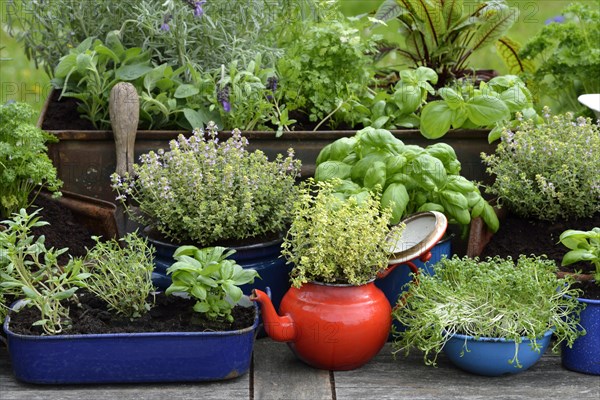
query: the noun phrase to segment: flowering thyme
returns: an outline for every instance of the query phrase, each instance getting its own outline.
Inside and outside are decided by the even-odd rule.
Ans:
[[[134,165],[134,176],[112,174],[112,187],[117,193],[117,200],[127,206],[127,201],[131,200],[137,204],[141,213],[130,213],[133,219],[143,224],[152,226],[174,241],[191,241],[204,247],[220,241],[242,239],[284,230],[289,222],[289,213],[296,195],[295,179],[299,176],[300,161],[294,159],[291,148],[286,158],[280,154],[272,162],[260,151],[249,152],[247,139],[236,128],[227,140],[219,141],[216,124],[210,122],[205,131],[197,128],[188,139],[182,135],[171,141],[169,150],[150,151],[140,157],[140,163]]]

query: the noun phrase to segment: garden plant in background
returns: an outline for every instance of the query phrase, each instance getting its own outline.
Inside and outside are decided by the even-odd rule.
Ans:
[[[148,295],[154,291],[151,279],[151,274],[154,266],[153,261],[153,248],[147,244],[146,239],[140,237],[135,233],[129,233],[118,241],[114,239],[104,242],[98,237],[92,237],[96,242],[95,246],[89,250],[85,258],[84,268],[89,272],[89,277],[86,281],[86,289],[101,299],[108,305],[108,309],[118,314],[132,319],[137,318],[149,311],[154,304],[148,301]]]
[[[517,20],[520,11],[515,7],[509,7],[504,0],[478,2],[474,7],[463,1],[444,2],[443,7],[433,2],[419,2],[395,0],[387,0],[382,2],[374,16],[377,26],[393,20],[399,22],[397,38],[393,41],[389,39],[380,43],[380,57],[392,52],[402,61],[403,65],[410,67],[424,66],[433,69],[439,75],[438,88],[446,86],[454,79],[463,76],[468,68],[468,60],[474,52],[495,44],[511,69],[511,73],[521,73],[526,67],[517,56],[518,44],[504,35]],[[392,24],[388,29],[394,29]]]
[[[524,339],[529,339],[533,349],[539,349],[539,341],[549,330],[553,330],[555,338],[554,349],[563,341],[570,345],[583,333],[578,328],[578,317],[580,309],[576,298],[580,291],[571,287],[573,278],[558,278],[556,274],[557,268],[554,262],[543,258],[522,256],[515,262],[510,258],[504,259],[497,257],[483,261],[466,257],[462,258],[455,255],[452,259],[445,259],[434,266],[435,275],[422,274],[417,277],[417,281],[409,286],[408,293],[394,311],[394,317],[407,328],[395,334],[394,353],[403,352],[407,354],[414,347],[424,352],[424,362],[429,365],[436,365],[438,355],[455,333],[480,338],[502,338],[516,342],[512,359],[507,357],[506,362],[519,368],[519,354],[523,352],[519,345]],[[463,352],[468,354],[469,350],[466,340],[463,345]]]
[[[156,230],[171,240],[183,242],[192,241],[203,246],[226,240],[255,238],[283,231],[289,222],[289,212],[296,196],[295,178],[299,175],[300,161],[294,160],[292,149],[285,159],[281,154],[272,162],[259,150],[251,152],[247,150],[248,142],[237,129],[228,140],[220,142],[217,136],[217,127],[210,123],[205,131],[198,129],[187,139],[181,134],[177,140],[170,141],[170,151],[149,152],[141,157],[141,164],[134,164],[134,176],[112,174],[113,187],[118,193],[117,201],[124,202],[128,199],[135,201],[140,210],[129,214],[137,221]]]
[[[587,115],[593,118],[594,114],[577,102],[578,95],[600,93],[600,27],[600,11],[597,2],[576,2],[563,9],[560,21],[552,22],[545,26],[533,37],[526,43],[520,54],[525,59],[538,62],[537,68],[531,73],[525,75],[526,81],[538,99],[538,104],[547,104],[550,100],[554,112],[559,113],[570,111],[579,115],[587,111]]]
[[[501,134],[501,140],[494,154],[482,154],[483,162],[488,165],[487,172],[496,176],[494,183],[487,190],[498,197],[499,204],[503,204],[519,216],[525,218],[531,217],[542,220],[551,220],[590,216],[600,211],[600,176],[597,169],[600,164],[600,127],[589,119],[581,117],[574,119],[571,113],[551,116],[548,108],[543,111],[545,123],[537,125],[531,120],[522,120],[516,131],[506,127]]]
[[[59,190],[63,183],[57,177],[57,172],[47,154],[46,143],[54,141],[54,137],[35,127],[31,122],[33,111],[29,104],[12,102],[0,106],[0,188],[0,218],[7,218],[20,209],[28,207],[32,202],[30,195],[37,190],[45,188],[60,196]]]
[[[196,300],[193,310],[211,320],[222,320],[233,322],[232,308],[241,301],[243,293],[239,286],[251,283],[259,276],[255,269],[243,268],[231,259],[227,258],[236,252],[220,247],[198,249],[196,246],[180,246],[173,254],[176,262],[167,269],[167,273],[172,275],[172,283],[166,290],[165,294],[184,293]]]

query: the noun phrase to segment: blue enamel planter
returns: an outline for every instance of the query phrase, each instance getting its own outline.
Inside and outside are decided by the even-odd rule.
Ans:
[[[281,247],[282,239],[277,239],[272,241],[250,245],[230,248],[237,251],[230,257],[244,268],[256,269],[261,279],[255,279],[254,283],[240,286],[245,295],[250,295],[252,289],[258,289],[265,291],[269,286],[274,305],[277,309],[284,295],[290,287],[289,276],[292,268],[292,264],[287,264],[281,256]],[[171,278],[166,274],[166,270],[174,263],[173,253],[180,246],[150,238],[147,240],[156,248],[155,259],[155,267],[152,277],[153,284],[162,291],[171,284]]]
[[[218,332],[183,332],[104,334],[41,336],[31,336],[15,334],[9,330],[10,316],[6,319],[3,328],[7,335],[7,344],[15,377],[21,381],[40,384],[129,383],[207,381],[230,379],[244,374],[249,370],[258,322],[258,310],[255,305],[256,314],[253,325],[242,330]]]
[[[530,347],[531,340],[523,337],[518,349],[518,359],[522,367],[518,368],[515,363],[508,363],[515,357],[515,341],[502,338],[477,338],[460,334],[453,335],[445,345],[443,351],[453,364],[462,369],[474,374],[486,376],[498,376],[518,373],[526,370],[538,362],[550,344],[553,331],[549,329],[542,338],[537,339],[537,343],[541,346],[538,352]]]
[[[561,353],[563,366],[569,370],[596,375],[600,375],[600,300],[595,300],[579,298],[580,302],[585,303],[586,307],[580,314],[580,324],[586,331],[586,335],[580,337],[575,340],[572,349],[563,344]]]

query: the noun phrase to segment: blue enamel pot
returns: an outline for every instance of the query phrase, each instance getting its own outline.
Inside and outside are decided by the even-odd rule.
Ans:
[[[10,314],[2,326],[7,336],[7,344],[14,375],[20,381],[39,384],[139,383],[152,382],[187,382],[231,379],[246,373],[250,369],[253,347],[259,322],[258,308],[254,305],[255,317],[252,326],[240,330],[216,332],[164,332],[38,336],[16,334],[10,330]]]
[[[552,330],[548,330],[543,337],[537,339],[537,343],[541,346],[538,351],[531,348],[531,340],[524,337],[518,348],[518,360],[521,365],[520,368],[515,362],[511,362],[515,355],[515,341],[502,338],[491,338],[485,337],[477,338],[460,334],[454,334],[444,346],[443,351],[453,364],[466,371],[474,374],[486,376],[498,376],[518,373],[526,370],[537,363],[549,346],[553,332]]]
[[[258,289],[265,291],[270,288],[273,303],[277,310],[284,295],[290,287],[289,277],[292,267],[281,256],[281,250],[282,238],[269,241],[245,246],[234,246],[228,247],[236,251],[231,257],[243,268],[254,269],[259,273],[261,279],[255,279],[254,283],[241,286],[242,291],[247,295],[251,294],[252,289]],[[175,262],[173,255],[179,245],[169,243],[148,237],[148,241],[154,246],[156,250],[154,262],[155,266],[152,276],[152,280],[157,289],[164,290],[172,283],[170,276],[166,274],[166,270]]]
[[[600,375],[600,300],[595,300],[580,298],[577,300],[587,305],[580,315],[580,325],[586,330],[586,334],[576,339],[571,349],[563,343],[561,354],[563,366],[569,370],[596,375]]]

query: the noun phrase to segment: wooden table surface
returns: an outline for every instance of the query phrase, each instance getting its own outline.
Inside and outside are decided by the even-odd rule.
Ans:
[[[516,375],[493,378],[476,376],[456,369],[441,355],[438,368],[425,366],[420,355],[415,353],[406,358],[400,356],[395,361],[391,354],[391,347],[388,343],[373,361],[355,371],[332,372],[313,369],[297,360],[285,344],[273,342],[269,339],[260,339],[256,343],[252,368],[248,374],[230,381],[203,383],[192,383],[48,386],[26,384],[16,381],[13,377],[6,348],[0,346],[0,400],[122,400],[135,399],[168,400],[172,399],[217,400],[241,399],[258,400],[268,399],[277,400],[387,400],[464,399],[477,400],[501,399],[505,400],[536,399],[600,400],[600,377],[576,373],[562,368],[559,356],[549,352],[542,357],[541,361],[529,370]]]

